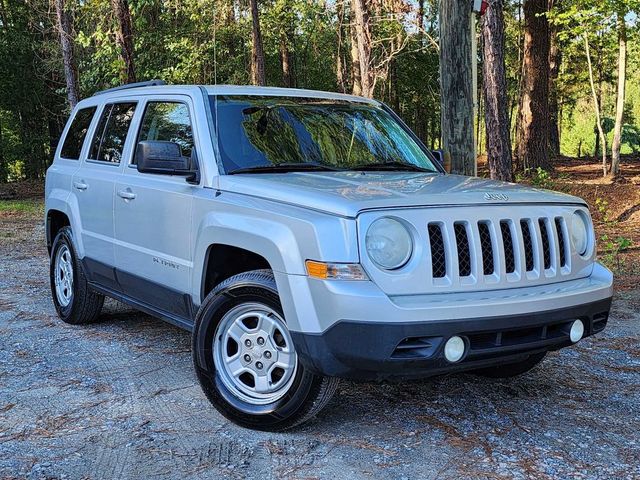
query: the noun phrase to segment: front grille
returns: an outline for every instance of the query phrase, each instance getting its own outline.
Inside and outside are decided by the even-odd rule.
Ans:
[[[445,249],[441,226],[439,223],[430,223],[428,226],[429,236],[431,248],[431,252],[432,274],[434,278],[441,278],[446,276],[446,264]]]
[[[552,279],[557,276],[570,274],[570,245],[566,237],[565,219],[556,215],[522,218],[499,218],[445,221],[433,221],[428,223],[428,231],[432,272],[432,278],[454,282],[458,281],[465,285],[472,285],[479,282],[484,283],[516,282],[521,280]],[[446,285],[441,280],[438,285]]]
[[[513,240],[511,232],[510,225],[508,221],[503,220],[500,223],[502,237],[505,255],[505,269],[506,273],[513,273],[515,270],[515,260],[514,253]]]
[[[551,254],[550,241],[547,228],[546,220],[541,217],[538,221],[541,237],[543,253],[544,267],[545,269],[549,269],[551,266]]]
[[[499,352],[505,348],[510,348],[517,347],[524,350],[528,347],[533,348],[537,345],[553,342],[568,341],[570,327],[574,320],[572,320],[554,324],[520,328],[508,329],[500,331],[477,333],[468,334],[470,356],[490,356],[494,353]]]
[[[530,223],[526,220],[521,220],[520,224],[523,240],[524,249],[526,265],[526,271],[530,272],[534,270],[534,255],[533,246]]]
[[[560,217],[556,217],[555,222],[556,232],[558,239],[559,248],[560,264],[563,267],[567,266],[567,254],[566,249],[567,245],[565,242],[565,237],[563,227],[563,219]]]
[[[483,265],[483,274],[488,275],[494,273],[494,263],[493,250],[490,231],[488,223],[484,222],[479,222],[478,227],[480,238],[481,250]]]
[[[458,259],[459,275],[462,277],[471,276],[471,262],[469,245],[469,241],[465,224],[460,222],[455,222],[454,227],[457,247]]]

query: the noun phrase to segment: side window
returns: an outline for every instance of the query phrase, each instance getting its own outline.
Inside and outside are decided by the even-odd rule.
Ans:
[[[65,139],[60,154],[61,158],[73,160],[79,160],[83,144],[88,130],[96,110],[95,106],[78,110],[72,122]]]
[[[147,104],[143,117],[137,141],[168,141],[176,143],[180,146],[183,156],[190,157],[193,149],[193,137],[191,123],[188,108],[184,103],[174,102],[160,102],[152,101]],[[135,154],[133,162],[135,163]]]
[[[135,111],[136,103],[117,103],[106,105],[99,122],[90,148],[89,158],[94,160],[103,161],[116,164],[120,162],[124,145],[132,118]]]

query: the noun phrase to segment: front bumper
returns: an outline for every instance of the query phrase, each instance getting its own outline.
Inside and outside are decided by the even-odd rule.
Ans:
[[[571,345],[569,334],[570,324],[577,319],[583,320],[586,337],[605,329],[611,304],[613,276],[605,267],[595,263],[591,277],[555,284],[528,288],[474,293],[386,297],[369,282],[325,282],[309,279],[288,284],[286,288],[293,287],[296,311],[292,312],[285,307],[285,315],[292,328],[292,336],[301,362],[312,371],[325,375],[362,380],[376,380],[418,378],[521,361],[534,353],[559,349]],[[444,342],[453,335],[462,336],[467,346],[467,352],[462,360],[453,364],[446,361],[443,355]],[[278,281],[279,290],[284,282]]]
[[[579,318],[585,325],[585,338],[605,329],[611,304],[611,298],[595,302],[556,310],[522,315],[417,323],[368,323],[340,321],[323,334],[313,335],[291,332],[300,359],[305,366],[314,372],[326,375],[361,380],[409,379],[474,369],[524,360],[531,354],[545,351],[556,350],[570,345],[569,332],[572,322]],[[443,355],[444,342],[453,335],[462,336],[467,346],[467,352],[461,361],[453,364],[446,361]]]

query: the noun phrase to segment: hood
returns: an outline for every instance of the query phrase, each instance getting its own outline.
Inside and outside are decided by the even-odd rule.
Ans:
[[[585,205],[579,198],[558,192],[533,188],[517,184],[472,177],[414,172],[303,172],[224,175],[219,178],[219,190],[249,195],[353,218],[360,212],[366,210],[405,207],[468,205],[513,204],[531,203],[536,204],[552,203],[575,204]]]

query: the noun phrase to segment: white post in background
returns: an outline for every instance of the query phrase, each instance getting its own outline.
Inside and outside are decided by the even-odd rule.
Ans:
[[[475,9],[470,18],[470,23],[472,62],[473,108],[473,112],[474,122],[478,117],[478,111],[479,107],[478,100],[478,64],[477,59],[478,49],[476,33],[476,20]],[[478,176],[478,163],[477,158],[478,154],[477,150],[478,140],[476,133],[478,132],[478,127],[474,128],[473,156],[474,160],[474,176]]]
[[[474,120],[482,121],[482,119],[478,119],[479,100],[478,99],[478,48],[476,32],[477,16],[483,14],[483,4],[486,3],[482,0],[472,0],[473,2],[472,14],[470,20],[471,50],[472,57],[471,60],[472,65],[473,101],[473,110]],[[478,138],[476,138],[476,133],[479,129],[477,125],[474,129],[474,143],[473,152],[475,161],[474,164],[474,175],[477,176],[477,159],[478,151],[477,153]]]

